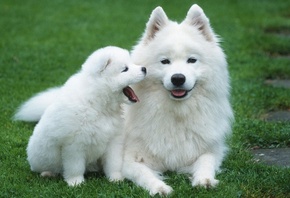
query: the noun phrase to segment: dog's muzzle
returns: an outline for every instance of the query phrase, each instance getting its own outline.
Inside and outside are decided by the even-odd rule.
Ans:
[[[176,99],[181,99],[187,96],[188,92],[188,90],[182,88],[182,87],[184,84],[186,80],[186,77],[182,74],[178,74],[180,73],[172,75],[171,79],[171,83],[177,88],[174,88],[174,89],[169,92],[171,92],[171,96]]]

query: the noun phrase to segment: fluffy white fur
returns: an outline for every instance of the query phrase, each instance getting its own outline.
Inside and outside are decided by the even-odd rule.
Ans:
[[[152,13],[142,37],[132,53],[133,63],[147,67],[148,72],[145,80],[133,87],[142,102],[127,107],[125,117],[125,126],[124,133],[119,134],[110,142],[106,152],[105,172],[111,180],[119,180],[123,176],[148,190],[151,195],[159,194],[164,195],[170,194],[174,190],[162,180],[160,173],[167,171],[173,171],[189,174],[192,186],[214,187],[219,183],[215,178],[215,174],[218,170],[226,153],[227,147],[225,143],[225,138],[231,131],[231,122],[233,118],[233,113],[229,101],[229,78],[225,55],[219,44],[219,39],[214,33],[206,16],[201,8],[197,5],[193,5],[189,10],[185,19],[179,24],[169,20],[161,7],[157,7]],[[22,120],[39,120],[47,106],[55,101],[54,95],[58,95],[59,88],[42,93],[26,103],[14,117]],[[101,113],[97,116],[92,117],[87,114],[98,108],[91,107],[79,114],[81,118],[95,118],[96,123],[103,123],[98,127],[111,127],[114,119],[111,115],[118,115],[110,112],[105,116]],[[72,130],[83,128],[84,123],[77,119],[69,122]],[[76,139],[92,142],[102,139],[109,139],[107,135],[100,137],[99,132],[95,139],[82,136]],[[54,165],[52,160],[36,160],[43,167],[49,165]],[[57,122],[64,122],[65,120],[55,116],[50,118]],[[101,104],[102,109],[111,102],[105,101]],[[46,141],[42,139],[38,145],[43,146]],[[78,102],[74,108],[77,112],[80,107]],[[68,164],[79,166],[79,161]],[[110,84],[114,84],[115,80],[111,78]],[[70,87],[75,90],[76,86]],[[101,100],[107,98],[102,96]],[[48,139],[54,137],[49,135]],[[60,142],[57,137],[56,142]],[[38,172],[46,171],[43,169]]]
[[[125,132],[123,140],[124,147],[123,176],[148,190],[151,195],[159,194],[167,195],[174,190],[162,180],[160,173],[167,171],[175,171],[190,174],[191,186],[215,187],[218,183],[214,176],[221,164],[227,149],[225,142],[226,135],[231,132],[231,122],[233,115],[229,100],[229,79],[225,55],[219,45],[217,36],[213,32],[208,19],[201,8],[197,5],[193,5],[188,12],[184,21],[179,24],[169,20],[161,7],[157,7],[152,13],[142,38],[132,52],[133,63],[145,66],[148,70],[147,79],[135,85],[134,89],[142,102],[128,107],[125,118],[126,118]]]
[[[45,110],[52,102],[56,101],[61,92],[61,87],[55,87],[49,89],[44,92],[41,92],[37,94],[33,97],[31,98],[23,104],[21,106],[18,110],[16,114],[14,116],[14,120],[20,120],[30,122],[35,122],[39,121]]]
[[[115,166],[114,161],[108,161],[105,159],[113,159],[116,153],[107,153],[106,150],[110,151],[110,142],[113,138],[118,136],[123,125],[121,104],[127,100],[123,93],[123,89],[129,85],[140,81],[144,79],[147,70],[131,63],[128,51],[117,47],[107,47],[96,51],[85,61],[80,71],[68,79],[68,81],[61,87],[50,89],[35,96],[22,105],[16,114],[14,119],[29,121],[36,121],[40,119],[34,130],[33,134],[30,138],[27,149],[28,159],[32,171],[39,172],[43,176],[52,176],[56,174],[62,174],[66,182],[71,186],[81,184],[84,180],[84,175],[85,171],[93,171],[98,169],[97,162],[100,158],[104,158],[105,171],[106,175],[112,180],[121,178],[121,176],[111,171]]]

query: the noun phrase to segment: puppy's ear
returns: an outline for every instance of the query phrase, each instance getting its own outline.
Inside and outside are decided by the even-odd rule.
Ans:
[[[193,4],[189,10],[185,19],[182,23],[185,23],[189,25],[194,26],[199,30],[206,39],[207,40],[211,42],[218,42],[218,40],[212,29],[210,25],[209,20],[206,16],[201,8],[196,4]]]
[[[100,71],[101,72],[103,72],[108,66],[109,64],[110,66],[111,60],[108,56],[107,62],[106,60],[105,62],[104,60],[103,65]]]
[[[144,37],[146,43],[154,38],[157,32],[161,30],[167,23],[168,22],[168,18],[166,14],[163,9],[159,6],[152,11],[152,12],[150,16],[149,20],[146,25],[146,29]]]
[[[110,55],[105,53],[103,49],[101,49],[94,52],[94,53],[90,55],[82,66],[82,70],[87,73],[94,75],[95,75],[104,71],[111,63],[112,62],[111,59]]]

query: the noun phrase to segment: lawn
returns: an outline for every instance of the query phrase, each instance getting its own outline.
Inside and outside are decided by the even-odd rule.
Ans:
[[[35,123],[13,122],[11,118],[16,108],[25,100],[35,93],[52,86],[60,85],[72,74],[79,69],[82,63],[91,52],[98,48],[109,45],[114,45],[130,49],[136,42],[141,35],[151,12],[156,6],[161,5],[167,13],[170,18],[178,21],[182,21],[193,2],[193,0],[175,0],[167,1],[155,0],[115,1],[111,0],[79,1],[74,0],[66,1],[58,0],[44,1],[28,0],[24,1],[8,0],[2,0],[0,8],[1,17],[0,22],[0,103],[0,137],[0,165],[1,169],[0,180],[0,197],[150,197],[147,192],[128,181],[117,183],[109,183],[102,173],[94,173],[86,175],[86,183],[76,188],[69,188],[61,177],[53,178],[42,178],[37,174],[30,171],[26,156],[26,147]],[[217,177],[220,181],[219,187],[212,189],[192,188],[187,176],[174,173],[166,173],[167,183],[175,189],[173,197],[290,197],[290,169],[275,167],[271,167],[255,162],[249,150],[254,147],[268,148],[279,147],[290,147],[290,122],[264,122],[263,117],[267,112],[290,109],[290,90],[283,88],[274,88],[263,83],[268,79],[290,79],[290,1],[280,0],[209,0],[205,1],[197,0],[198,4],[203,8],[215,30],[222,38],[222,45],[228,58],[232,89],[232,95],[231,100],[235,114],[235,122],[233,126],[233,135],[229,139],[230,151]]]

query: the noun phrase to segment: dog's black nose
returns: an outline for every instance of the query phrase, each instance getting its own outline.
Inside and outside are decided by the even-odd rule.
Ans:
[[[145,75],[147,72],[147,71],[145,67],[142,67],[141,70]]]
[[[182,74],[174,74],[173,76],[172,74],[171,80],[172,84],[176,86],[180,86],[184,84],[186,79],[186,77]]]

